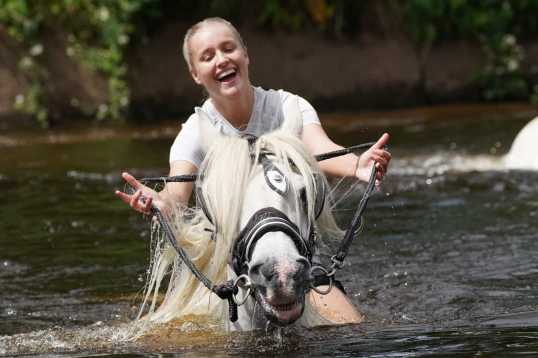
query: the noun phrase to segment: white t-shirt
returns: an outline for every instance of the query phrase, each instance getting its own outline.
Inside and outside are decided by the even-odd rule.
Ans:
[[[281,126],[284,120],[283,105],[295,97],[291,93],[281,90],[265,90],[260,87],[254,87],[254,102],[253,111],[247,127],[244,131],[240,131],[234,128],[215,108],[211,99],[208,100],[203,104],[202,109],[210,118],[213,122],[219,134],[234,137],[240,137],[246,135],[252,135],[257,137],[277,129]],[[195,112],[182,126],[182,129],[176,138],[171,148],[170,155],[170,163],[177,160],[184,160],[193,164],[199,168],[206,154],[201,145],[201,141],[199,137],[199,124],[198,117]],[[303,126],[314,123],[320,125],[320,121],[315,110],[305,99],[298,97],[298,101],[303,121]]]

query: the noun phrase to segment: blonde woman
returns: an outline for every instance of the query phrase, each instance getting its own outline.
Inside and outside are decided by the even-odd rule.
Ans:
[[[282,90],[265,90],[250,84],[248,65],[250,60],[246,46],[238,32],[232,24],[220,18],[208,18],[196,24],[187,31],[183,46],[183,53],[193,80],[204,87],[209,96],[201,108],[211,119],[220,134],[238,137],[245,135],[259,136],[279,128],[284,119],[282,107],[295,96]],[[377,185],[386,171],[391,157],[389,152],[381,149],[388,141],[388,134],[384,134],[374,146],[359,157],[351,154],[320,162],[321,169],[327,176],[348,177],[355,177],[363,181],[368,181],[374,162],[378,168]],[[171,202],[187,207],[194,183],[168,183],[165,191],[157,192],[144,186],[128,173],[123,173],[124,179],[138,190],[132,195],[116,191],[119,197],[137,211],[148,213],[152,203],[161,210],[165,210]],[[171,149],[170,156],[170,176],[196,174],[205,155],[198,133],[198,116],[194,113],[183,126]],[[331,292],[324,296],[312,291],[308,295],[309,301],[318,308],[322,314],[333,321],[350,322],[360,322],[364,319],[340,289],[334,287]],[[336,150],[343,148],[329,139],[322,127],[317,114],[313,107],[305,100],[299,97],[299,102],[303,123],[302,141],[313,155]],[[142,194],[148,198],[145,204],[139,200]],[[324,290],[328,287],[320,286],[320,290]]]

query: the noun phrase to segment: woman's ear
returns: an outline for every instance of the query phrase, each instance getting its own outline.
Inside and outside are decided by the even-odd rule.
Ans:
[[[194,69],[190,69],[189,71],[192,77],[197,84],[201,84],[201,82],[198,76],[196,71]]]

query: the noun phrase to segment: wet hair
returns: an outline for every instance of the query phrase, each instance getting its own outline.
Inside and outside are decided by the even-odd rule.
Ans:
[[[192,54],[190,50],[190,43],[193,36],[200,30],[209,25],[216,24],[222,24],[229,27],[232,31],[244,50],[246,50],[246,46],[242,38],[237,30],[230,22],[219,17],[215,17],[211,18],[207,18],[197,23],[190,28],[187,32],[184,39],[183,46],[183,55],[190,71],[192,68],[192,64],[191,60]]]

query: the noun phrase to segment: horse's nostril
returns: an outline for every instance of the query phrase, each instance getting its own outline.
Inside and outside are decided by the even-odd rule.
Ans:
[[[262,275],[264,276],[267,281],[271,281],[275,273],[274,266],[272,265],[262,265],[260,269]]]
[[[249,271],[249,275],[252,276],[258,275],[260,274],[260,270],[261,264],[259,264],[251,267]]]
[[[306,258],[302,257],[296,259],[296,262],[303,266],[303,268],[308,269],[310,269],[310,263]]]

